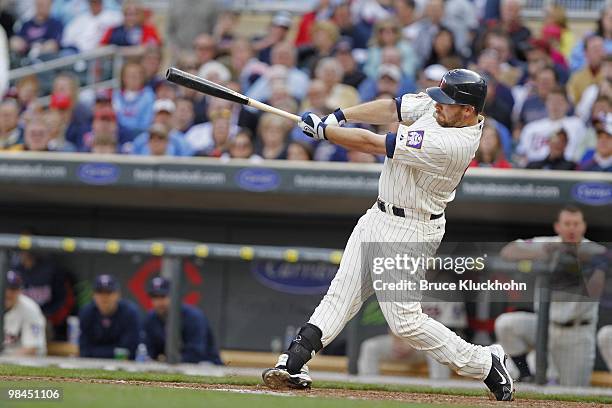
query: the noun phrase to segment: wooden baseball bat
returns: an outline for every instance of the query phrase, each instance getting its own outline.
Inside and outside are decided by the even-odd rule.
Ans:
[[[166,72],[166,79],[169,81],[209,95],[237,103],[250,106],[259,110],[279,115],[295,122],[299,122],[302,117],[271,106],[248,97],[216,83],[173,67],[169,67]]]

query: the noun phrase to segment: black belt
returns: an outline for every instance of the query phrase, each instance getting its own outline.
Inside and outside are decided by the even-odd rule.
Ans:
[[[592,322],[589,320],[585,320],[578,322],[574,320],[575,321],[564,322],[566,323],[551,322],[557,326],[566,328],[570,327],[579,326],[583,326],[588,325]]]
[[[404,218],[406,218],[405,210],[401,207],[391,206],[391,208],[393,215]],[[377,205],[379,209],[383,212],[387,212],[385,204],[385,202],[380,199],[377,199]],[[431,214],[430,216],[430,220],[435,220],[440,218],[443,216],[443,212],[439,214]]]

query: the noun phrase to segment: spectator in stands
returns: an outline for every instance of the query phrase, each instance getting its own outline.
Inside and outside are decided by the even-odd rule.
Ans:
[[[308,92],[301,105],[299,111],[304,112],[309,111],[321,116],[327,115],[331,111],[327,104],[330,93],[330,90],[321,79],[315,79],[311,81]]]
[[[364,67],[364,73],[371,78],[376,78],[378,74],[378,67],[383,63],[382,52],[385,47],[394,47],[399,50],[401,59],[400,66],[403,73],[412,78],[415,78],[416,70],[423,60],[419,60],[412,46],[405,40],[401,37],[401,28],[397,19],[391,17],[390,19],[382,20],[375,25],[370,47],[369,46],[367,60]]]
[[[568,59],[575,41],[573,34],[569,28],[568,28],[565,8],[561,5],[557,4],[549,4],[545,10],[545,15],[540,34],[540,37],[548,41],[553,40],[556,44],[554,45],[566,59]]]
[[[12,270],[21,275],[23,282],[23,293],[39,305],[47,321],[49,337],[56,340],[66,340],[66,320],[75,307],[76,301],[71,279],[69,275],[50,258],[45,256],[37,255],[27,251],[20,251]],[[31,125],[36,121],[28,123],[26,130],[26,136]]]
[[[521,14],[522,8],[522,0],[501,0],[500,19],[497,25],[505,31],[509,36],[514,49],[514,55],[521,57],[521,51],[525,44],[531,37],[531,32],[523,23]]]
[[[14,144],[7,149],[11,151],[30,151],[37,152],[54,151],[50,145],[51,137],[51,133],[45,120],[42,115],[39,114],[32,117],[27,121],[24,132],[23,143]]]
[[[240,159],[248,159],[254,162],[259,162],[263,160],[260,156],[255,154],[252,132],[246,128],[241,128],[234,138],[229,143],[228,151],[221,156],[221,160],[227,160],[235,158]]]
[[[39,95],[40,89],[40,85],[38,80],[35,75],[29,75],[17,81],[16,86],[17,100],[19,104],[21,112],[22,111],[26,110],[31,103],[36,100]]]
[[[74,17],[65,27],[62,38],[62,47],[74,49],[77,52],[84,52],[93,50],[100,44],[103,37],[106,32],[113,27],[121,25],[123,21],[123,15],[119,10],[118,4],[108,5],[104,3],[114,3],[114,0],[89,0],[87,9],[74,16]],[[61,3],[60,1],[56,1],[53,5]]]
[[[80,325],[80,332],[79,343],[80,357],[105,358],[120,358],[123,354],[129,359],[134,359],[136,348],[141,339],[141,320],[137,307],[133,302],[121,298],[119,284],[113,276],[107,274],[103,274],[96,277],[93,287],[93,301],[86,305],[79,313]]]
[[[478,150],[476,151],[474,159],[470,162],[470,167],[481,167],[504,168],[512,168],[511,164],[506,159],[504,153],[499,133],[494,125],[487,123],[483,129]]]
[[[177,59],[181,52],[185,52],[192,47],[194,39],[201,33],[212,34],[218,16],[220,11],[220,3],[216,0],[198,0],[195,4],[193,0],[173,0],[171,7],[168,7],[167,24],[167,34],[169,46],[173,59]]]
[[[557,76],[552,66],[546,66],[535,73],[535,84],[529,96],[525,99],[518,117],[518,123],[514,125],[518,129],[530,123],[547,117],[547,110],[546,103],[548,96],[554,88],[558,87]]]
[[[279,66],[286,69],[285,82],[290,88],[292,94],[299,102],[303,99],[307,91],[310,80],[308,76],[296,67],[296,60],[297,56],[296,51],[292,44],[288,42],[283,42],[274,46],[271,53],[271,68],[252,85],[247,94],[250,98],[263,101],[269,99],[271,92],[271,83],[279,72],[276,68]]]
[[[579,116],[587,124],[591,119],[591,114],[593,110],[593,106],[597,100],[604,99],[612,100],[612,54],[608,54],[604,59],[602,63],[600,80],[596,83],[591,85],[585,89],[580,100],[576,106],[576,115]]]
[[[155,45],[150,45],[145,47],[141,60],[141,63],[144,68],[145,80],[146,85],[157,91],[157,86],[165,80],[163,78],[160,73],[162,58],[162,52],[161,48]]]
[[[51,0],[36,0],[35,14],[33,18],[27,21],[22,25],[20,30],[10,40],[10,50],[19,57],[27,55],[33,60],[49,58],[57,53],[60,49],[63,26],[61,22],[51,17],[50,16]]]
[[[286,42],[291,48],[292,46],[287,40],[287,34],[292,25],[292,17],[290,13],[284,11],[280,11],[273,17],[267,32],[265,36],[261,38],[255,38],[253,41],[253,49],[257,54],[257,58],[266,64],[273,65],[277,63],[272,56],[273,50],[277,45]]]
[[[360,98],[356,89],[348,85],[341,83],[343,75],[342,65],[333,57],[328,57],[320,60],[315,69],[315,78],[321,80],[324,84],[329,93],[326,103],[328,109],[332,110],[337,107],[344,108],[360,103]]]
[[[548,141],[548,146],[549,154],[545,159],[536,161],[529,162],[526,167],[529,169],[558,170],[574,170],[577,165],[573,162],[565,159],[564,155],[568,142],[568,137],[566,132],[564,129],[560,129],[551,136]]]
[[[334,5],[331,20],[338,28],[341,36],[351,39],[356,49],[363,49],[367,48],[367,44],[370,37],[370,28],[364,27],[363,25],[355,24],[351,14],[351,2],[344,0],[336,0]]]
[[[92,124],[92,130],[84,135],[82,144],[81,151],[87,152],[100,153],[99,148],[96,152],[95,147],[108,146],[114,146],[113,153],[117,151],[118,137],[118,127],[115,112],[110,105],[105,106],[104,105],[97,107],[94,111],[94,118]],[[102,150],[107,151],[108,149],[102,147]]]
[[[51,16],[62,22],[62,24],[66,27],[73,22],[80,16],[86,13],[92,9],[92,3],[98,1],[100,2],[102,7],[106,10],[112,10],[112,11],[120,14],[121,8],[119,0],[54,0],[51,9]],[[99,44],[99,38],[98,41],[94,44]]]
[[[330,57],[340,36],[338,27],[331,22],[327,21],[321,21],[313,24],[311,30],[312,41],[311,45],[303,47],[299,50],[298,65],[301,69],[311,73],[315,72],[315,68],[321,59]]]
[[[229,117],[211,117],[212,129],[212,143],[203,150],[196,153],[201,156],[215,157],[220,158],[229,148],[229,144],[234,137],[238,130],[236,128],[232,128]]]
[[[485,49],[492,49],[498,53],[499,61],[499,73],[493,73],[498,81],[509,87],[515,86],[520,80],[523,73],[523,67],[524,63],[516,58],[511,40],[508,34],[500,28],[495,28],[487,31],[484,37],[482,46],[474,52],[474,57],[478,58]]]
[[[0,102],[9,88],[9,81],[8,76],[10,65],[9,63],[10,59],[9,51],[8,38],[5,31],[3,27],[0,27]]]
[[[568,94],[572,103],[577,104],[581,99],[584,91],[591,85],[597,84],[601,81],[603,74],[602,66],[605,55],[604,43],[603,38],[595,35],[592,35],[585,38],[584,43],[586,64],[584,68],[574,72],[571,76],[567,84]]]
[[[295,45],[298,47],[310,45],[312,40],[311,33],[311,29],[313,24],[318,21],[326,21],[330,19],[335,8],[336,0],[318,0],[314,5],[313,3],[314,9],[303,14],[298,25],[295,41]]]
[[[189,130],[194,124],[195,115],[193,102],[189,99],[184,97],[180,97],[176,99],[175,104],[176,108],[174,113],[172,117],[172,129],[171,133],[173,133],[179,136],[183,137]]]
[[[342,67],[344,74],[342,79],[342,83],[358,89],[359,87],[367,77],[361,70],[352,54],[353,47],[353,42],[351,38],[347,37],[342,37],[336,44],[334,56]]]
[[[554,226],[556,236],[535,237],[526,240],[520,239],[506,245],[501,252],[501,257],[510,261],[536,260],[546,262],[557,259],[552,279],[548,351],[552,362],[559,375],[559,381],[562,386],[585,386],[589,385],[595,358],[595,334],[598,317],[598,302],[592,300],[600,291],[605,278],[604,272],[598,268],[588,269],[584,267],[594,257],[604,252],[606,248],[584,238],[587,226],[581,209],[573,206],[566,206],[559,211]],[[533,313],[519,311],[501,314],[495,321],[495,333],[497,340],[511,357],[519,371],[520,381],[527,382],[534,380],[527,362],[527,355],[535,346],[538,315]],[[592,298],[581,301],[571,301],[568,295],[575,287]],[[573,353],[581,358],[568,359],[566,353]]]
[[[512,130],[512,113],[514,105],[514,99],[510,90],[503,84],[498,82],[493,74],[492,76],[488,71],[482,71],[482,75],[487,82],[487,93],[485,101],[485,107],[483,111],[485,115],[493,118],[504,126],[509,130]],[[492,53],[497,54],[494,50],[488,50]],[[481,54],[479,62],[483,59]]]
[[[46,350],[45,319],[41,310],[37,303],[22,293],[23,281],[22,277],[14,271],[7,271],[6,276],[4,298],[4,318],[3,348],[2,355],[15,356],[42,356],[46,354]]]
[[[239,83],[240,87],[241,93],[247,93],[254,82],[265,73],[268,66],[255,58],[251,43],[246,38],[237,38],[232,41],[230,49],[229,67],[232,81]]]
[[[193,153],[190,146],[181,135],[171,132],[172,126],[172,119],[176,109],[176,105],[172,100],[166,99],[160,99],[155,101],[153,108],[154,113],[153,126],[146,132],[140,135],[135,139],[131,148],[131,153],[138,155],[158,155],[181,156],[191,156]],[[129,149],[129,146],[124,146],[125,149]]]
[[[23,130],[19,125],[19,106],[15,99],[7,99],[0,102],[0,150],[3,150],[17,144],[22,143],[23,134]]]
[[[257,137],[258,144],[256,153],[265,159],[272,160],[283,160],[287,158],[287,135],[293,125],[286,119],[270,113],[264,113],[259,122]]]
[[[152,81],[155,85],[154,89],[156,100],[164,99],[168,99],[172,101],[175,101],[179,93],[178,86],[174,83],[161,78],[159,75],[158,78]]]
[[[217,98],[212,98],[208,106],[207,115],[209,121],[204,123],[195,125],[185,134],[184,138],[195,154],[207,155],[215,146],[214,132],[217,130],[225,131],[225,125],[215,125],[215,122],[229,122],[229,141],[237,134],[240,129],[238,123],[233,118],[232,108],[236,107],[231,102]]]
[[[382,93],[386,93],[394,95],[398,95],[400,91],[401,72],[397,66],[389,64],[383,64],[379,69],[378,73],[377,90],[377,95]]]
[[[122,5],[123,15],[123,24],[112,28],[108,29],[102,38],[101,43],[104,45],[111,44],[124,47],[134,47],[135,52],[141,50],[141,47],[149,45],[161,46],[161,39],[155,26],[146,21],[145,9],[139,0],[125,0]]]
[[[220,14],[213,29],[213,36],[217,42],[218,54],[224,56],[229,54],[232,43],[236,36],[235,32],[239,22],[240,13],[232,10],[223,10]]]
[[[211,61],[215,60],[217,56],[217,43],[214,37],[207,33],[201,33],[194,38],[193,43],[193,50],[197,60],[198,69],[200,69],[206,64]]]
[[[603,38],[604,42],[605,54],[612,54],[612,4],[608,4],[602,11],[601,16],[597,23],[597,27],[594,34]],[[577,42],[572,51],[570,58],[570,70],[573,72],[577,71],[583,68],[586,64],[584,43],[583,40]]]
[[[539,161],[547,158],[550,152],[548,144],[551,136],[558,130],[564,128],[568,140],[564,155],[565,159],[569,161],[573,161],[577,160],[576,155],[579,153],[578,149],[582,140],[585,136],[586,130],[584,123],[576,116],[568,116],[569,106],[564,88],[557,87],[548,94],[546,101],[547,117],[532,122],[525,126],[521,132],[519,144],[516,150],[517,155],[524,157],[529,162]]]
[[[183,303],[180,307],[181,321],[180,335],[181,341],[181,363],[190,363],[209,362],[217,365],[223,364],[216,346],[213,333],[207,318],[202,311],[192,306]],[[165,353],[167,329],[166,323],[170,307],[170,289],[171,283],[165,278],[159,276],[152,279],[148,287],[148,291],[153,307],[146,317],[144,324],[147,348],[150,357],[155,360],[166,361]]]
[[[393,16],[394,12],[391,0],[364,0],[359,2],[354,3],[351,5],[352,9],[353,18],[357,20],[360,29],[367,30],[369,38],[373,26],[375,26],[379,21],[387,19]]]
[[[396,47],[385,47],[382,51],[382,61],[381,66],[393,66],[398,69],[393,69],[393,71],[399,72],[400,79],[398,80],[396,96],[401,96],[405,93],[413,93],[415,90],[415,83],[413,78],[401,71],[401,55],[399,51]],[[366,78],[360,85],[358,90],[362,101],[373,100],[379,93],[387,91],[382,91],[378,89],[378,82],[381,77],[380,71],[378,77],[370,78]]]
[[[394,10],[402,28],[402,36],[411,43],[417,39],[419,23],[418,25],[419,15],[415,0],[394,0]]]
[[[477,13],[474,8],[474,3],[468,0],[445,0],[443,25],[450,30],[457,54],[462,58],[470,57],[471,51],[470,49],[472,33],[478,29],[479,25]]]
[[[44,120],[47,125],[50,136],[50,140],[48,144],[50,150],[65,152],[76,152],[77,150],[76,146],[65,139],[69,119],[66,113],[66,109],[64,104],[56,100],[52,102],[50,108],[44,114]]]
[[[312,145],[306,141],[295,141],[290,142],[287,148],[287,160],[298,161],[309,161],[313,160],[314,149]]]
[[[453,33],[449,29],[442,27],[437,32],[434,37],[431,51],[429,57],[425,62],[424,66],[439,64],[446,66],[450,70],[464,67],[462,57],[458,54],[453,37]]]
[[[113,92],[112,103],[117,115],[117,119],[119,126],[119,138],[120,144],[131,142],[138,135],[146,130],[152,122],[153,116],[153,106],[155,98],[153,90],[149,87],[145,85],[144,69],[140,63],[133,61],[128,61],[123,66],[121,70],[121,85],[120,89]]]
[[[612,172],[612,114],[608,113],[609,117],[596,128],[597,141],[596,146],[593,152],[586,152],[592,154],[591,158],[582,163],[579,168],[580,170],[589,171],[595,171]]]
[[[56,76],[53,82],[52,89],[50,108],[59,111],[62,121],[66,125],[64,138],[73,145],[80,149],[83,135],[90,130],[92,118],[92,113],[89,107],[84,103],[79,101],[79,80],[75,75],[69,72],[62,72]]]
[[[91,148],[91,153],[98,154],[117,154],[118,150],[117,138],[110,135],[104,135],[100,134],[94,136],[93,140],[93,144]]]
[[[418,65],[422,65],[428,58],[431,52],[431,47],[433,43],[433,39],[439,29],[443,26],[444,10],[444,0],[433,0],[427,2],[423,14],[423,18],[418,21],[415,28],[417,40],[414,43],[414,47],[417,57]]]

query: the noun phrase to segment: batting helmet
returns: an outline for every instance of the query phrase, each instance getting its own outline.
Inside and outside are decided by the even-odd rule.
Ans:
[[[474,106],[477,112],[483,111],[487,89],[487,85],[485,80],[477,73],[466,69],[455,69],[446,73],[441,80],[439,87],[431,87],[426,89],[427,94],[434,100],[441,104],[448,104],[469,105]]]

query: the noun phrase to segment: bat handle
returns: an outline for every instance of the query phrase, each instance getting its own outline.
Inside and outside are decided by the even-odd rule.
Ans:
[[[248,105],[259,110],[279,115],[288,119],[294,122],[299,122],[302,118],[299,116],[285,111],[266,104],[253,99],[249,98]]]

